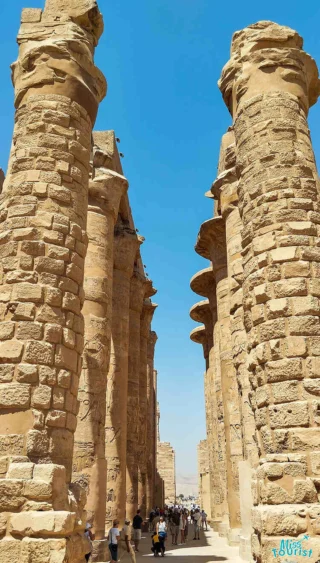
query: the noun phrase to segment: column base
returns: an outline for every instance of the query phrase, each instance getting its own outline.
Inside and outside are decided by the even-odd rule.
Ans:
[[[92,563],[101,563],[109,560],[110,556],[109,549],[109,539],[105,538],[101,540],[94,540],[92,544],[92,552],[91,559]]]
[[[240,529],[234,528],[236,529],[229,529],[227,535],[228,544],[231,546],[238,546],[240,542]]]
[[[212,519],[209,522],[210,526],[214,532],[219,532],[219,526],[221,525],[221,521],[220,520],[216,520]]]
[[[229,530],[230,530],[229,526],[227,522],[219,522],[218,524],[218,528],[217,530],[219,534],[219,536],[223,537],[227,537],[228,535]]]
[[[79,486],[71,484],[68,492],[66,481],[66,467],[53,464],[41,464],[37,465],[22,458],[10,458],[5,460],[7,471],[5,477],[0,479],[2,493],[0,507],[0,563],[19,563],[23,561],[30,563],[60,563],[64,561],[68,563],[83,563],[84,556],[89,550],[88,541],[84,533],[85,523],[85,514],[84,510],[85,496]]]
[[[251,541],[251,535],[242,535],[240,531],[240,537],[239,554],[241,558],[242,559],[251,563],[253,562],[252,550]]]

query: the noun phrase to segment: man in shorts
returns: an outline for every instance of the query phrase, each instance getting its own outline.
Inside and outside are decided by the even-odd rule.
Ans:
[[[141,510],[138,510],[136,515],[135,516],[134,515],[132,527],[133,525],[133,538],[135,546],[135,551],[139,553],[139,543],[141,539],[142,531],[141,531],[143,520],[140,514]]]

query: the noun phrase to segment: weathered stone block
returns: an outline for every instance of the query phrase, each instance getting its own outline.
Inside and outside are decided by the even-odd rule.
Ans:
[[[268,382],[280,382],[285,380],[296,379],[303,379],[302,363],[301,359],[295,358],[284,358],[286,359],[271,361],[266,364],[266,374]]]
[[[4,383],[0,385],[0,408],[28,408],[30,404],[30,398],[31,386],[29,385],[18,383]]]
[[[32,406],[38,408],[49,409],[51,402],[52,391],[51,387],[44,385],[39,385],[38,387],[34,389],[32,397]]]
[[[20,479],[24,480],[27,479],[32,479],[33,477],[34,464],[32,463],[11,463],[9,466],[7,474],[7,478],[10,479]]]
[[[23,344],[18,341],[13,340],[9,341],[5,341],[0,343],[0,361],[4,363],[8,362],[11,363],[18,363],[21,359],[23,351]]]
[[[71,534],[74,528],[75,522],[75,514],[73,513],[60,511],[48,512],[34,512],[30,511],[17,514],[12,514],[10,522],[10,532],[19,536],[36,536],[40,535],[51,536],[67,536]]]

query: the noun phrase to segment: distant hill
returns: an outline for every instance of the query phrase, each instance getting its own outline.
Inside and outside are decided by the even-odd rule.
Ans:
[[[183,475],[178,473],[176,476],[176,490],[177,498],[182,493],[185,497],[192,496],[198,497],[198,476],[193,474],[189,475]]]

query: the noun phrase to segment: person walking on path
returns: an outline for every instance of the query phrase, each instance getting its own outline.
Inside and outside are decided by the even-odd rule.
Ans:
[[[185,516],[183,510],[182,510],[180,514],[179,528],[180,532],[180,541],[181,541],[180,545],[183,545],[185,542],[184,534],[185,526]]]
[[[110,529],[108,538],[109,540],[109,548],[111,556],[111,560],[110,563],[116,563],[118,560],[118,548],[120,540],[119,520],[114,520],[113,523],[113,527]]]
[[[92,541],[94,540],[94,536],[91,530],[92,527],[90,523],[87,523],[86,526],[85,535],[88,541],[88,548],[90,545],[90,550],[85,556],[86,561],[88,562],[90,558],[92,550]]]
[[[175,529],[176,527],[171,515],[169,519],[169,530],[172,537],[172,545],[175,545]]]
[[[130,521],[128,520],[127,519],[121,533],[122,546],[124,551],[122,553],[120,559],[122,559],[122,558],[125,553],[129,553],[131,558],[132,563],[136,563],[136,560],[135,553],[132,546],[130,540],[131,538]]]
[[[157,525],[157,529],[156,531],[159,537],[161,553],[162,557],[164,557],[165,551],[165,542],[167,535],[167,526],[163,516],[160,516],[160,520]]]
[[[137,514],[134,516],[133,521],[133,538],[135,546],[135,551],[139,553],[139,543],[141,539],[142,531],[141,531],[143,520],[140,514],[142,512],[139,510],[137,510]]]
[[[154,526],[153,522],[155,517],[155,511],[152,509],[149,515],[149,532],[155,531],[154,530]]]
[[[196,509],[194,515],[194,540],[200,540],[200,525],[201,515],[199,509]]]
[[[172,520],[175,526],[174,545],[177,545],[178,539],[180,522],[180,518],[178,510],[176,508],[172,516]]]
[[[184,534],[185,544],[188,540],[188,530],[189,524],[188,520],[189,514],[188,516],[188,512],[186,509],[185,514],[185,525]]]
[[[201,516],[201,529],[204,530],[204,525],[205,527],[206,532],[207,530],[207,515],[205,511],[203,510],[202,509]]]

